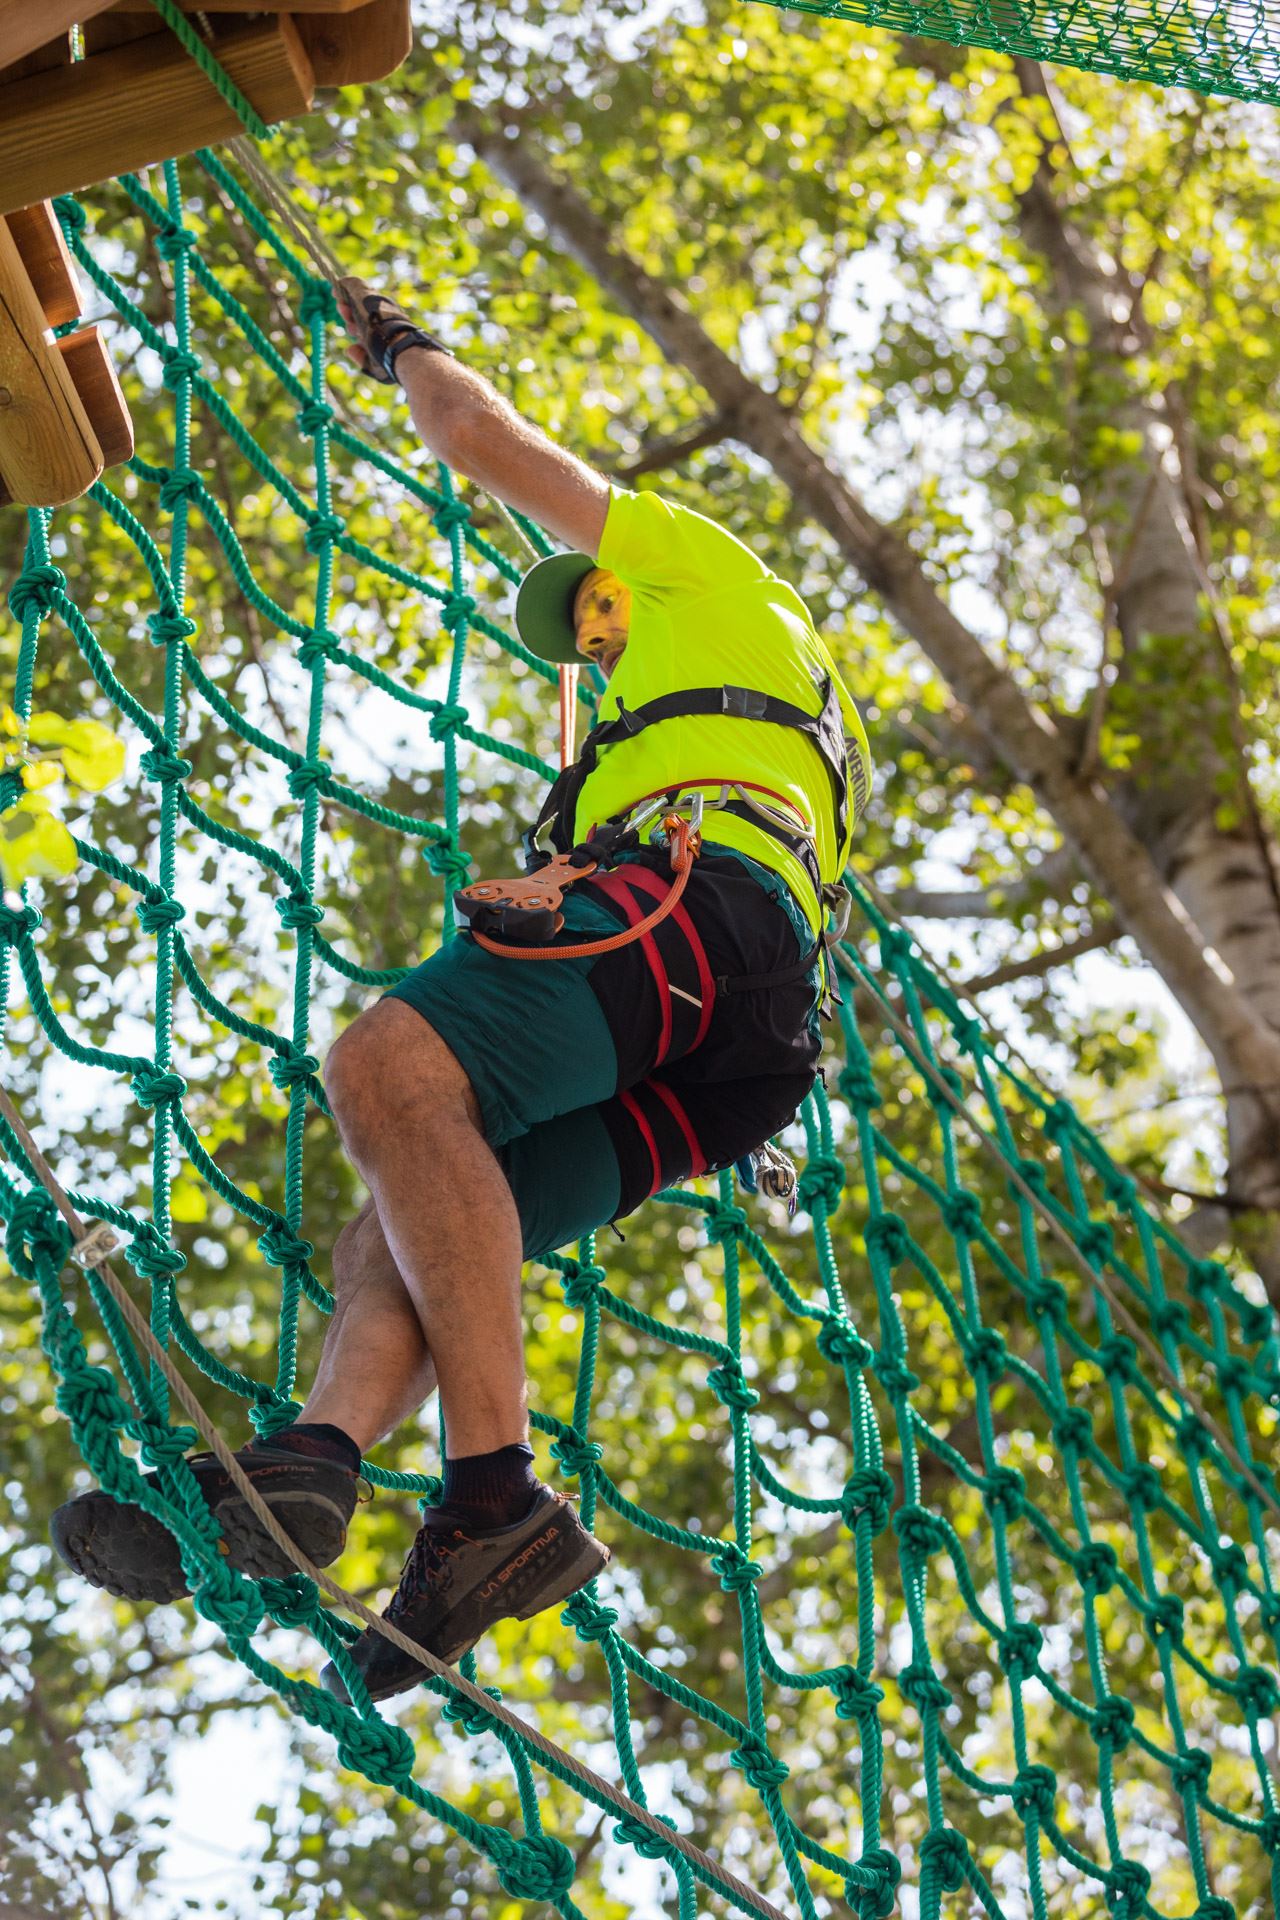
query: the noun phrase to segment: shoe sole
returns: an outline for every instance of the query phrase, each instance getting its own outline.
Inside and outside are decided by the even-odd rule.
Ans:
[[[51,1531],[56,1549],[72,1570],[97,1587],[121,1598],[167,1604],[188,1596],[190,1590],[174,1538],[165,1530],[164,1539],[172,1555],[171,1564],[142,1571],[125,1571],[99,1558],[92,1539],[96,1530],[89,1513],[75,1515],[86,1524],[70,1526],[61,1515],[55,1515]],[[268,1497],[267,1505],[304,1554],[317,1566],[326,1566],[339,1556],[345,1543],[348,1515],[336,1504],[313,1492],[281,1492]],[[224,1536],[221,1549],[230,1565],[254,1579],[287,1577],[296,1571],[295,1563],[270,1538],[241,1495],[229,1495],[212,1510]],[[293,1527],[289,1525],[289,1510],[305,1507],[305,1525]]]
[[[612,1557],[609,1550],[596,1541],[588,1539],[583,1544],[575,1558],[547,1590],[540,1590],[525,1609],[499,1617],[527,1621],[570,1597],[604,1569]],[[450,1666],[457,1664],[498,1621],[494,1621],[470,1638],[449,1646],[435,1655],[441,1663]],[[370,1700],[380,1702],[422,1683],[416,1675],[370,1692]],[[429,1670],[422,1669],[423,1678]]]

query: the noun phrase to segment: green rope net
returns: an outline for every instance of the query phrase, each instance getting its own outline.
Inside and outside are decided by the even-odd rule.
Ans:
[[[1043,0],[1021,5],[1014,0],[798,0],[770,0],[785,8],[959,45],[969,45],[1131,80],[1182,86],[1204,93],[1274,103],[1280,100],[1280,10],[1266,0],[1130,0],[1125,4],[1077,0],[1066,6]]]
[[[563,1608],[554,1662],[582,1664],[609,1719],[615,1782],[646,1808],[653,1792],[631,1722],[637,1693],[669,1702],[686,1728],[685,1763],[741,1793],[755,1832],[776,1840],[766,1892],[790,1914],[889,1915],[905,1872],[920,1913],[1157,1915],[1160,1861],[1181,1876],[1177,1915],[1219,1920],[1280,1902],[1280,1809],[1274,1779],[1279,1607],[1268,1534],[1280,1512],[1270,1468],[1254,1456],[1280,1392],[1274,1319],[1218,1265],[1193,1258],[1067,1104],[1046,1097],[851,878],[856,921],[843,950],[842,1050],[802,1114],[801,1219],[719,1179],[661,1195],[650,1212],[715,1286],[714,1316],[651,1311],[612,1279],[592,1241],[548,1257],[530,1283],[559,1289],[581,1332],[576,1382],[533,1384],[547,1472],[579,1485],[583,1516],[616,1546],[615,1569]],[[169,262],[171,319],[112,276],[121,235],[91,247],[79,203],[57,205],[73,254],[135,341],[142,453],[71,511],[31,514],[27,558],[8,600],[21,634],[14,709],[28,722],[40,646],[55,648],[63,710],[110,712],[135,745],[136,814],[157,840],[146,870],[82,832],[79,868],[135,909],[154,954],[150,1004],[125,1026],[155,1041],[147,1053],[91,1043],[64,965],[59,884],[0,912],[1,971],[27,1057],[38,1030],[122,1109],[119,1162],[75,1206],[119,1228],[159,1340],[206,1373],[222,1420],[239,1394],[262,1433],[293,1419],[299,1320],[332,1304],[312,1267],[303,1153],[325,1109],[311,1038],[317,1008],[350,1014],[397,971],[364,964],[330,840],[335,820],[419,844],[435,913],[467,873],[462,810],[467,767],[507,765],[525,800],[550,769],[468,715],[468,666],[489,643],[542,672],[483,606],[519,569],[479,532],[447,475],[396,462],[338,418],[325,384],[332,301],[216,155],[199,154],[185,195],[171,163],[162,199],[125,178],[142,257]],[[506,1892],[575,1917],[573,1835],[591,1795],[543,1754],[433,1679],[445,1721],[423,1753],[371,1705],[345,1651],[358,1629],[301,1577],[255,1584],[230,1569],[183,1458],[196,1436],[172,1420],[164,1375],[144,1360],[100,1278],[66,1266],[70,1238],[8,1127],[0,1127],[8,1259],[41,1295],[58,1403],[101,1486],[161,1517],[177,1538],[197,1608],[257,1678],[336,1744],[339,1761],[400,1794],[486,1855]],[[597,1415],[617,1351],[676,1368],[706,1431],[706,1521],[678,1523],[626,1496],[627,1435]],[[172,1207],[176,1171],[279,1272],[279,1359],[273,1380],[244,1376],[199,1339],[217,1274]],[[737,1609],[742,1653],[732,1688],[637,1646],[630,1616],[647,1557],[664,1551],[697,1605]],[[230,1039],[268,1066],[284,1124],[281,1161],[233,1180],[187,1110],[221,1091],[198,1072]],[[430,771],[393,806],[325,756],[326,729],[375,687],[429,735]],[[283,1017],[231,989],[218,924],[219,876],[237,864],[255,872],[289,936]],[[306,713],[301,745],[221,680],[214,614],[233,587],[241,619],[273,638],[272,670]],[[358,574],[445,639],[439,683],[374,665],[365,610],[339,589]],[[441,1740],[461,1736],[508,1766],[524,1820],[522,1838],[437,1792]],[[278,346],[228,286],[219,219],[253,235],[270,284],[287,275],[308,348]],[[780,1444],[760,1397],[782,1355],[829,1386],[830,1425],[808,1457]],[[788,1543],[811,1536],[847,1564],[841,1617],[814,1620],[768,1577]],[[743,1901],[675,1844],[690,1827],[664,1773],[672,1846],[624,1817],[613,1840],[673,1873],[681,1920],[699,1912],[699,1878],[731,1908]],[[355,533],[390,489],[438,531],[437,558],[416,565],[387,522],[381,547]],[[818,1728],[847,1755],[840,1794],[814,1804],[805,1789],[805,1741]],[[223,496],[193,458],[195,403],[243,461]],[[257,579],[233,526],[251,494],[269,520],[276,574]],[[114,543],[110,585],[76,573],[75,523],[92,522]],[[212,739],[253,769],[249,799],[192,769]],[[297,423],[288,453],[270,459],[248,426],[267,391],[277,450],[285,417]],[[321,1652],[340,1666],[356,1707],[343,1707],[308,1679]],[[1049,1760],[1084,1733],[1092,1777],[1056,1779]],[[150,1117],[152,1153],[130,1153],[126,1086]],[[290,1671],[262,1649],[270,1621],[295,1631]],[[429,1496],[438,1483],[369,1465],[372,1482]],[[130,685],[162,660],[162,698],[152,712]],[[12,767],[0,795],[10,825],[26,790]],[[242,385],[208,378],[214,344]],[[268,912],[261,954],[282,945]]]

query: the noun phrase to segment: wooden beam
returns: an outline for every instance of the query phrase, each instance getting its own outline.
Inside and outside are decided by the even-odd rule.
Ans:
[[[8,214],[6,222],[50,328],[62,326],[79,318],[84,308],[76,268],[51,203],[43,201]]]
[[[7,67],[68,32],[72,26],[108,9],[113,0],[0,0],[0,69]]]
[[[105,467],[109,468],[131,459],[134,449],[134,437],[131,417],[108,349],[98,326],[91,326],[59,339],[56,345],[68,370],[101,448]]]
[[[161,31],[81,62],[0,87],[0,213],[101,181],[227,138],[241,129],[238,118],[170,33]],[[216,55],[264,119],[271,122],[309,111],[314,85],[310,63],[291,19],[281,14],[230,29],[215,41]]]
[[[26,506],[55,506],[80,496],[103,470],[103,453],[66,365],[48,337],[45,316],[6,223],[0,219],[0,482],[12,500]]]
[[[408,57],[414,43],[409,0],[370,0],[355,11],[339,14],[315,14],[299,16],[296,24],[311,61],[317,86],[338,86],[382,80],[395,71]]]
[[[286,11],[291,15],[318,14],[342,14],[352,12],[368,4],[368,0],[290,0],[286,9],[265,9],[259,0],[177,0],[184,12],[193,13],[221,14],[272,11]],[[148,0],[106,0],[106,4],[114,11],[135,13],[155,10],[148,6]]]

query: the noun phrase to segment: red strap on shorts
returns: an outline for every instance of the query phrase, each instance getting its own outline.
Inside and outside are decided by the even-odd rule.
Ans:
[[[697,1031],[688,1051],[692,1051],[702,1044],[708,1031],[714,1008],[716,988],[704,946],[682,901],[672,911],[671,918],[680,929],[686,940],[694,959],[698,978],[701,1009]],[[625,875],[609,876],[622,879],[625,886],[638,888],[655,900],[664,897],[671,883],[649,869],[637,865],[629,866]]]
[[[668,979],[651,932],[640,937],[641,949],[655,981],[660,1001],[661,1027],[654,1065],[662,1064],[666,1057],[672,1041],[672,1011]],[[592,884],[621,906],[631,926],[644,918],[644,911],[631,892],[628,882],[617,872],[604,872],[592,876]]]
[[[621,1090],[619,1097],[624,1109],[634,1121],[644,1140],[650,1155],[653,1178],[649,1191],[650,1196],[663,1185],[660,1155],[653,1131],[640,1106],[630,1091]]]
[[[643,1083],[655,1093],[676,1119],[691,1154],[690,1177],[696,1177],[706,1170],[706,1158],[686,1111],[669,1086],[660,1081],[651,1079]]]

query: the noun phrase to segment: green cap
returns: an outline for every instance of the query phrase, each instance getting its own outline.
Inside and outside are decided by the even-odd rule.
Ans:
[[[573,606],[579,584],[598,564],[592,556],[579,552],[566,552],[540,559],[524,576],[518,592],[514,619],[520,638],[531,652],[550,662],[565,663],[580,662],[573,619]]]

